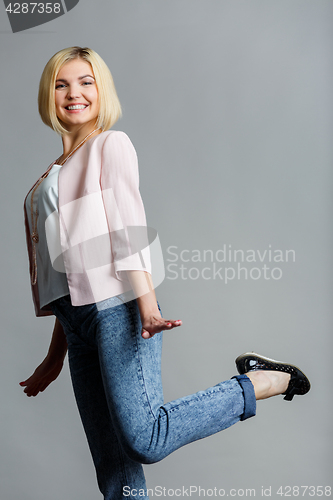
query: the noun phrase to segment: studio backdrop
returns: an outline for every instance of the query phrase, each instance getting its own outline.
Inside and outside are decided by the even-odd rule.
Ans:
[[[127,132],[139,157],[140,187],[149,226],[157,232],[163,255],[164,278],[155,290],[164,316],[184,321],[182,326],[164,334],[163,375],[165,402],[204,389],[236,375],[234,360],[241,352],[253,351],[301,366],[313,385],[308,395],[286,402],[280,396],[258,404],[256,416],[216,435],[184,447],[157,464],[145,466],[147,485],[157,497],[241,497],[330,496],[332,483],[331,376],[332,329],[332,89],[333,3],[329,0],[124,0],[82,1],[53,3],[38,19],[20,3],[16,19],[13,2],[0,4],[1,110],[1,340],[1,461],[0,497],[4,500],[99,500],[94,469],[73,396],[67,362],[58,380],[36,398],[27,398],[17,383],[27,378],[46,355],[54,318],[35,318],[31,296],[23,219],[23,198],[39,176],[62,152],[61,138],[41,122],[37,108],[38,83],[45,64],[55,52],[74,45],[92,47],[105,61],[112,72],[124,115],[113,129]]]

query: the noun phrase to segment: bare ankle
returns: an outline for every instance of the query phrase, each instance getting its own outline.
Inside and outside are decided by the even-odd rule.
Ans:
[[[288,386],[290,378],[289,374],[277,371],[267,371],[259,370],[255,371],[246,373],[246,374],[251,381],[254,387],[255,394],[256,400],[266,399],[271,397],[277,395],[281,394],[285,392]]]

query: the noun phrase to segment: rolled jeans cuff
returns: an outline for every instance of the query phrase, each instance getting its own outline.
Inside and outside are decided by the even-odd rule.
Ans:
[[[256,415],[256,401],[254,387],[251,381],[246,374],[231,377],[236,379],[240,385],[243,391],[244,399],[244,412],[239,419],[242,421],[246,419]]]

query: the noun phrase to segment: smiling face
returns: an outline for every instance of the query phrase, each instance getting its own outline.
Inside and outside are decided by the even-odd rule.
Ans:
[[[62,66],[56,78],[55,91],[55,99],[56,113],[58,117],[68,130],[71,131],[83,125],[91,123],[93,128],[99,113],[98,92],[91,64],[81,59],[73,59]]]

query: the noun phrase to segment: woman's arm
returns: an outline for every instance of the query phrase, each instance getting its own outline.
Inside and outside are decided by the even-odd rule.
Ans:
[[[52,382],[57,378],[62,369],[67,350],[67,343],[64,331],[58,319],[56,319],[51,341],[47,355],[43,362],[39,365],[31,376],[27,380],[20,382],[21,387],[25,387],[24,392],[29,396],[36,396],[39,392],[43,392],[48,386]]]
[[[154,334],[164,330],[169,330],[182,324],[182,320],[167,320],[161,317],[160,311],[159,311],[152,281],[151,276],[149,273],[142,271],[127,271],[127,276],[135,295],[139,308],[142,325],[142,337],[146,339],[152,338]]]
[[[102,164],[100,181],[104,205],[106,213],[111,240],[112,254],[114,268],[117,278],[122,279],[122,275],[127,276],[135,295],[139,307],[142,325],[142,337],[147,339],[164,329],[170,329],[181,325],[181,321],[167,320],[163,319],[158,308],[150,273],[151,267],[149,249],[142,242],[130,241],[129,234],[136,235],[135,228],[139,231],[138,236],[134,236],[134,240],[141,235],[143,228],[147,229],[146,218],[143,204],[139,190],[139,180],[138,161],[135,149],[127,135],[123,132],[113,131],[105,141],[103,147],[101,160]],[[137,248],[143,248],[139,259],[138,252],[133,254],[128,253],[128,249]]]

